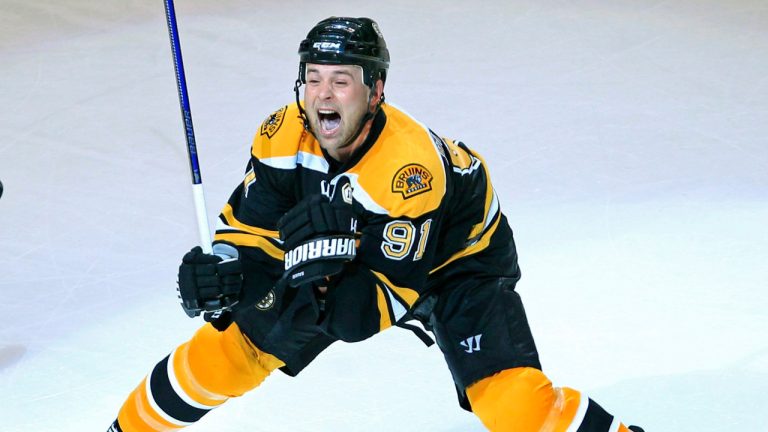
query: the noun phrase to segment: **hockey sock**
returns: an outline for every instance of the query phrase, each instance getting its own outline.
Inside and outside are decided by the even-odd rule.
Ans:
[[[256,387],[275,369],[284,365],[275,357],[260,351],[243,335],[237,325],[233,324],[223,332],[216,331],[209,323],[198,330],[190,341],[180,346],[156,365],[152,371],[130,395],[123,405],[118,416],[119,427],[124,432],[154,432],[175,430],[194,423],[211,410],[223,404],[228,398],[239,396]]]
[[[482,380],[467,388],[466,393],[470,401],[473,411],[490,431],[551,432],[564,432],[568,430],[577,430],[581,432],[630,432],[627,428],[593,401],[578,391],[568,388],[555,388],[542,372],[533,368],[515,368],[505,370]]]

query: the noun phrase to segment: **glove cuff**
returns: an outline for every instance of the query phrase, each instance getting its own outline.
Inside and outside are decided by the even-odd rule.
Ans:
[[[229,244],[225,243],[215,243],[212,247],[212,254],[221,257],[222,261],[230,260],[235,259],[239,259],[239,251],[233,246]]]

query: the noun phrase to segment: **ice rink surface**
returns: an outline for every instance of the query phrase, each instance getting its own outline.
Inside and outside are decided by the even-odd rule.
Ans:
[[[371,16],[378,21],[393,55],[386,97],[443,135],[461,139],[486,157],[505,213],[515,230],[523,273],[519,287],[546,371],[556,384],[581,389],[628,423],[642,424],[648,431],[768,431],[768,132],[768,4],[763,0],[705,1],[419,1],[178,1],[176,6],[210,218],[214,217],[242,176],[252,136],[266,115],[292,100],[299,42],[317,21],[331,15]],[[6,187],[0,203],[0,432],[105,431],[127,394],[155,364],[201,324],[186,317],[175,299],[176,270],[181,257],[197,240],[187,161],[162,1],[0,0],[0,179]],[[457,406],[450,376],[436,347],[426,348],[408,332],[396,328],[360,344],[335,344],[296,379],[277,372],[255,391],[211,413],[189,431],[482,431],[481,423]]]

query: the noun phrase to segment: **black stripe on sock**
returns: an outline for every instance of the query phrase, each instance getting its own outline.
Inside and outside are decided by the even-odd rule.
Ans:
[[[123,432],[121,428],[117,419],[116,419],[110,427],[107,432]]]
[[[614,417],[607,412],[598,404],[591,399],[589,399],[586,413],[582,422],[576,432],[608,432]]]
[[[196,422],[206,414],[210,410],[196,408],[188,404],[176,393],[171,384],[168,375],[168,368],[169,355],[156,365],[151,374],[150,381],[151,396],[163,412],[176,419],[182,422]]]

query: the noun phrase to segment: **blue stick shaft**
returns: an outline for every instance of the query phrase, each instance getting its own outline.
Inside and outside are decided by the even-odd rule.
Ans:
[[[165,0],[165,5],[166,15],[173,58],[175,69],[181,111],[188,151],[192,176],[193,184],[202,184],[201,172],[198,159],[193,125],[182,56],[178,32],[177,22],[173,0]]]
[[[202,178],[199,164],[186,81],[174,5],[172,0],[164,0],[167,21],[176,76],[179,99],[187,146],[193,185],[192,187],[201,245],[204,253],[211,253],[211,238],[202,186]]]

